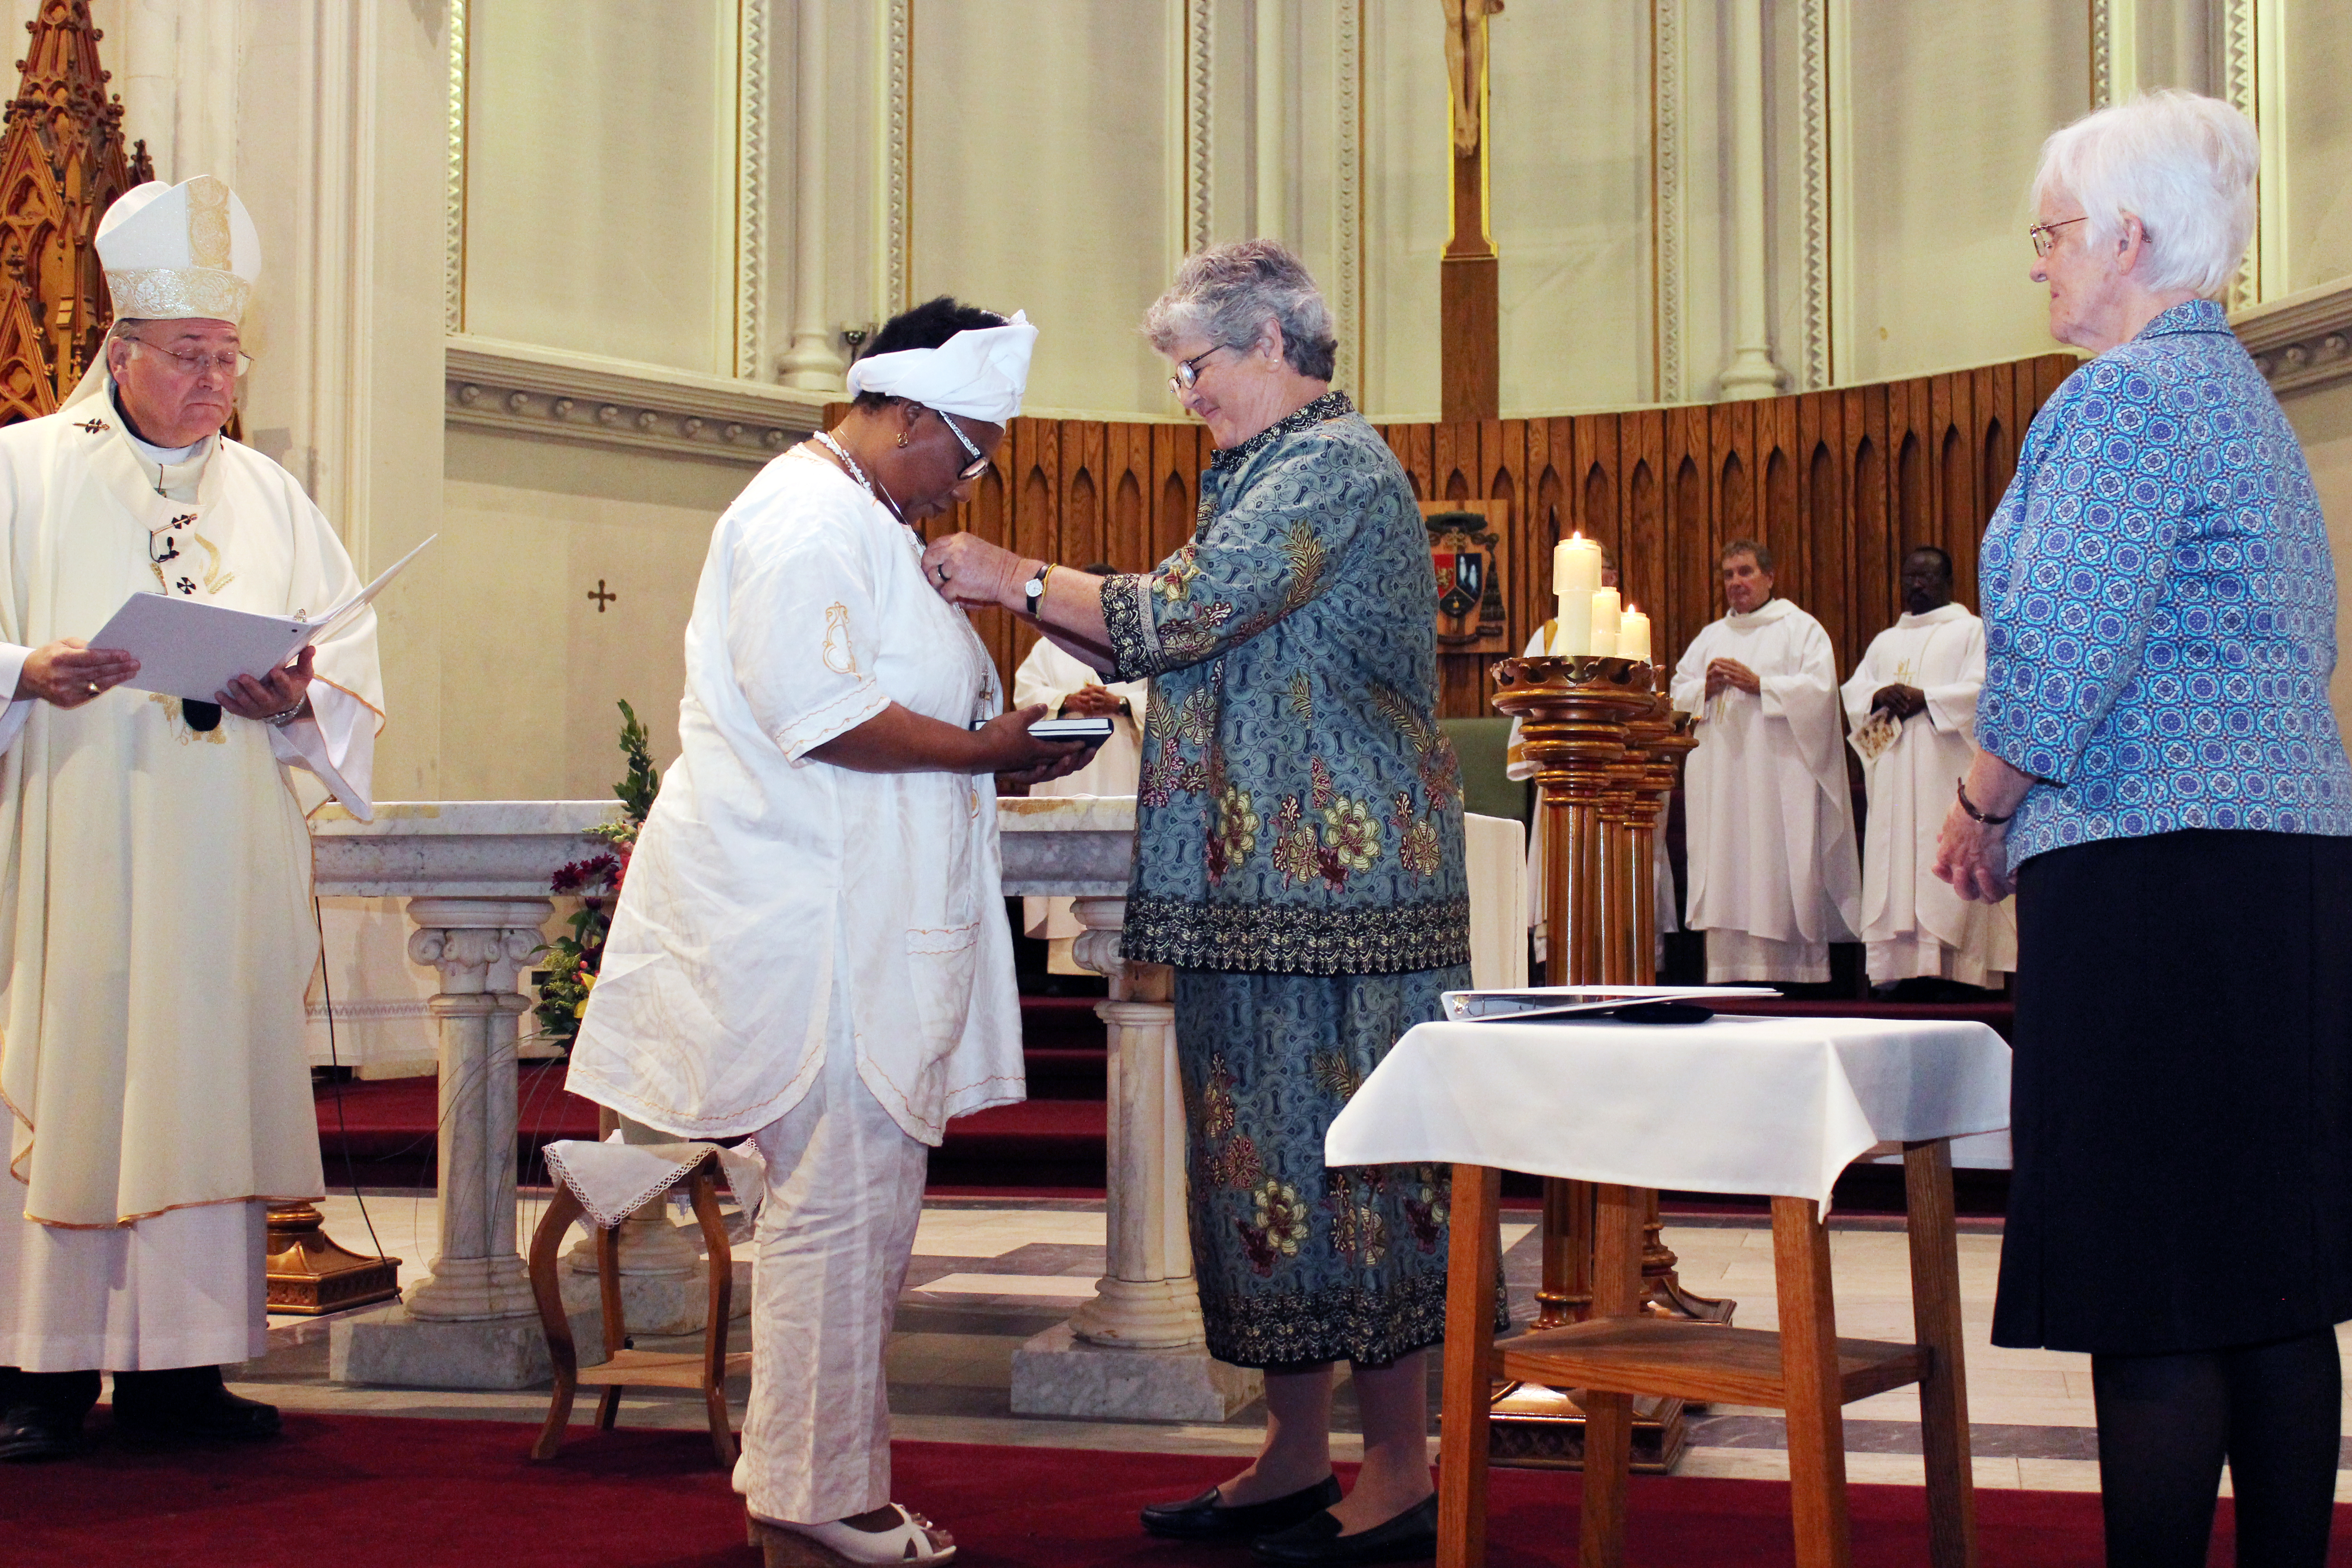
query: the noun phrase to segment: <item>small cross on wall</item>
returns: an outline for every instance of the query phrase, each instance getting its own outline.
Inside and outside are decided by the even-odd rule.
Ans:
[[[604,580],[600,578],[594,590],[584,596],[596,603],[599,615],[604,613],[607,605],[616,600],[618,595],[607,590]]]

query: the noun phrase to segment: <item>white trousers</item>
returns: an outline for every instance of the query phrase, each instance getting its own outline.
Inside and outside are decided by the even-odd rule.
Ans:
[[[1794,984],[1822,984],[1831,979],[1829,944],[1801,941],[1781,942],[1725,928],[1706,931],[1708,984],[1783,982]]]
[[[6,1181],[0,1187],[8,1212],[0,1215],[0,1364],[32,1372],[151,1370],[239,1363],[266,1353],[265,1205],[254,1201],[175,1208],[120,1228],[74,1229],[45,1226],[23,1216],[21,1185]]]
[[[775,1522],[822,1524],[879,1508],[890,1500],[889,1426],[884,1356],[920,1215],[929,1149],[902,1131],[858,1079],[851,1042],[834,1038],[818,1080],[797,1106],[754,1135],[768,1167],[765,1197],[753,1234],[752,1371],[741,1454],[733,1480],[753,1515]]]

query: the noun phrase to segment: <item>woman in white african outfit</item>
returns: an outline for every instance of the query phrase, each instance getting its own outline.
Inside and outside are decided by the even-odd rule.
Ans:
[[[772,1563],[940,1562],[954,1550],[944,1535],[890,1501],[884,1347],[919,1220],[926,1160],[951,1116],[1023,1098],[1024,1081],[1009,931],[1002,914],[992,773],[1048,776],[1081,763],[1085,749],[1030,740],[1034,710],[1002,715],[999,681],[979,637],[924,581],[913,522],[945,512],[982,469],[1017,405],[1035,329],[940,299],[892,321],[848,377],[856,402],[843,425],[770,463],[718,523],[687,633],[681,746],[637,844],[570,1068],[571,1089],[655,1128],[697,1138],[751,1133],[767,1165],[767,1189],[755,1236],[752,1391],[736,1480]]]

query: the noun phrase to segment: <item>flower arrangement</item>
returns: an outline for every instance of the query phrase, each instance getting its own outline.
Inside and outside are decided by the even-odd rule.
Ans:
[[[550,880],[552,892],[580,897],[581,908],[569,919],[570,933],[542,946],[534,955],[545,961],[539,976],[538,1040],[568,1047],[575,1037],[602,959],[611,919],[636,838],[658,789],[658,776],[650,756],[648,733],[625,700],[617,703],[624,719],[618,742],[627,766],[627,776],[614,787],[625,812],[622,821],[589,830],[611,847],[607,851],[561,868]]]

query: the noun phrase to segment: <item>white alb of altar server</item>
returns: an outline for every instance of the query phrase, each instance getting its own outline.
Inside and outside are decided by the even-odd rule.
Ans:
[[[1048,639],[1041,637],[1013,672],[1013,702],[1015,707],[1046,704],[1049,718],[1064,712],[1082,717],[1080,704],[1065,705],[1075,694],[1094,689],[1124,704],[1124,710],[1112,712],[1113,731],[1087,766],[1063,778],[1031,787],[1031,796],[1122,796],[1135,794],[1139,772],[1141,731],[1148,713],[1149,680],[1104,684],[1097,672]],[[1086,973],[1070,955],[1073,941],[1082,929],[1072,911],[1072,899],[1031,897],[1024,900],[1024,934],[1050,942],[1049,971],[1071,975]],[[1097,711],[1102,700],[1097,698],[1086,712]]]
[[[304,1042],[303,993],[316,957],[309,839],[289,769],[309,770],[354,814],[367,818],[381,697],[373,611],[318,645],[304,696],[297,666],[255,689],[295,696],[278,711],[241,713],[120,686],[121,670],[56,683],[61,641],[95,633],[131,594],[153,591],[277,616],[324,610],[361,586],[331,526],[284,468],[223,435],[237,372],[236,332],[258,261],[254,226],[225,184],[205,178],[136,187],[110,208],[96,237],[119,318],[104,358],[59,412],[0,431],[0,688],[16,694],[0,721],[0,1081],[12,1120],[9,1213],[0,1216],[0,1364],[48,1372],[206,1367],[264,1351],[263,1200],[320,1196],[321,1172]]]
[[[1769,553],[1742,541],[1726,548],[1723,574],[1731,613],[1699,631],[1678,663],[1671,689],[1675,708],[1694,713],[1697,744],[1686,763],[1687,925],[1706,933],[1708,981],[1826,982],[1832,942],[1852,941],[1859,917],[1859,877],[1832,644],[1818,621],[1788,601],[1772,598]]]
[[[1864,830],[1862,923],[1868,976],[1874,985],[1922,976],[1998,989],[2016,964],[2014,898],[1992,905],[1963,900],[1933,872],[1937,835],[1959,782],[1973,761],[1975,710],[1986,670],[1983,623],[1964,606],[1948,601],[1948,564],[1940,567],[1943,598],[1936,603],[1932,587],[1912,594],[1912,563],[1932,569],[1942,552],[1916,552],[1906,566],[1906,602],[1934,606],[1907,613],[1876,637],[1842,691],[1855,751],[1863,757],[1869,805]]]

